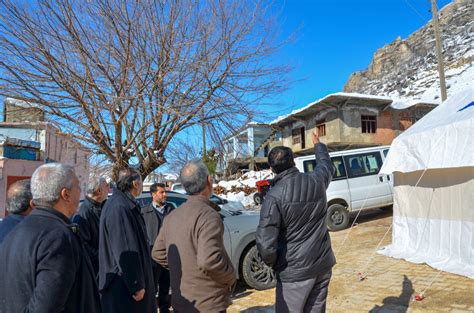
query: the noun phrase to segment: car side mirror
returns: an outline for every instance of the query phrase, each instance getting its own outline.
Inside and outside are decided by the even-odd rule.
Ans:
[[[228,200],[226,199],[222,199],[221,204],[227,204],[228,202]]]

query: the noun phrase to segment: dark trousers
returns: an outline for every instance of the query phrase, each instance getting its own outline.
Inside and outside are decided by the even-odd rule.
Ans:
[[[308,313],[325,312],[326,308],[326,301],[330,279],[333,271],[330,271],[311,279],[297,282],[285,282],[277,281],[276,292],[276,302],[275,309],[276,313]]]
[[[169,299],[170,281],[170,274],[168,270],[157,264],[153,264],[153,276],[155,285],[158,291],[158,306],[160,311],[167,312],[171,306]]]

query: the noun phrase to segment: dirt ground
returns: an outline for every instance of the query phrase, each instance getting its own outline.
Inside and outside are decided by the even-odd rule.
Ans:
[[[387,235],[381,246],[391,243],[391,232],[387,232],[392,222],[391,213],[376,209],[367,212],[358,218],[358,222],[347,238],[345,244],[340,246],[349,230],[331,233],[332,241],[338,264],[334,267],[327,303],[327,312],[470,312],[474,312],[474,280],[464,277],[439,271],[423,264],[416,264],[383,256],[375,253],[375,249],[386,232]],[[275,290],[256,291],[239,285],[233,297],[233,304],[227,312],[274,312]],[[414,301],[414,296],[425,290],[425,298],[420,301]],[[363,281],[359,281],[359,272],[365,272],[367,276]]]

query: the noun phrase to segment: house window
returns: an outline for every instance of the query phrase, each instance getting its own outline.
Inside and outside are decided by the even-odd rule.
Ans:
[[[362,133],[376,133],[377,126],[376,117],[376,116],[365,115],[361,115],[361,127]]]
[[[300,144],[301,142],[301,149],[304,149],[305,147],[305,127],[301,127],[292,130],[292,139],[293,145]]]
[[[325,120],[320,120],[322,121],[317,121],[316,124],[317,130],[320,137],[325,136],[326,134],[326,127]]]
[[[292,130],[292,144],[295,145],[301,143],[301,134],[300,129],[297,128]]]

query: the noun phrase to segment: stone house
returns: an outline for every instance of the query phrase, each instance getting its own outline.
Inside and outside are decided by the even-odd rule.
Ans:
[[[312,131],[317,127],[322,142],[326,144],[330,151],[334,151],[384,145],[390,145],[393,139],[434,108],[434,104],[419,102],[407,104],[394,103],[392,99],[387,97],[347,93],[333,93],[287,115],[274,120],[270,124],[276,131],[267,143],[269,149],[279,145],[290,147],[297,156],[314,153],[311,138]]]

